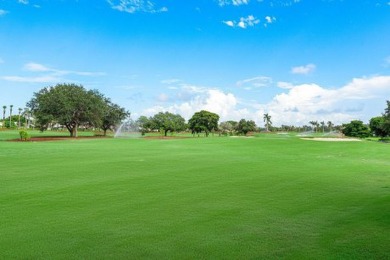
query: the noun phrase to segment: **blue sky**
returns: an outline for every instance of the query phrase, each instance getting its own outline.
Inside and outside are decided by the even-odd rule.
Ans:
[[[384,111],[386,100],[390,100],[390,0],[163,0],[0,0],[0,106],[13,104],[15,112],[19,107],[24,108],[35,92],[44,87],[66,82],[80,84],[89,89],[97,89],[118,104],[126,108],[136,117],[143,115],[150,116],[161,111],[177,112],[188,119],[197,111],[204,109],[220,114],[222,120],[252,119],[262,126],[263,113],[269,113],[275,125],[287,124],[304,125],[312,120],[331,121],[338,124],[357,119],[367,122],[371,117],[379,115]]]

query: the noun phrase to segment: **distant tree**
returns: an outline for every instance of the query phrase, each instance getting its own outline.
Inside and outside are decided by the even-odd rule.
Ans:
[[[12,117],[13,105],[10,105],[10,110],[9,123],[11,129],[12,127]]]
[[[250,120],[241,119],[238,124],[236,129],[238,133],[242,134],[247,135],[248,132],[256,131],[256,125],[254,121]]]
[[[193,134],[197,133],[198,134],[202,132],[205,132],[206,136],[208,136],[210,132],[219,130],[218,129],[218,127],[219,115],[216,114],[205,110],[201,110],[203,111],[196,112],[188,122],[189,128],[192,132]]]
[[[390,136],[390,101],[387,101],[387,107],[385,109],[385,113],[383,115],[384,121],[383,128],[387,135],[388,136]]]
[[[152,126],[151,124],[152,124],[151,119],[150,119],[145,116],[140,116],[136,121],[137,124],[140,128],[140,130],[143,135],[151,130]]]
[[[39,125],[41,130],[45,130],[50,123],[54,121],[66,126],[69,132],[71,137],[77,137],[77,130],[80,125],[86,125],[98,127],[101,126],[106,106],[105,99],[103,95],[96,90],[86,90],[82,85],[68,84],[57,84],[56,86],[43,88],[38,92],[34,93],[34,97],[29,101],[27,105],[31,110]]]
[[[388,134],[386,130],[385,129],[385,118],[382,116],[378,116],[370,119],[369,124],[370,129],[375,136],[382,137],[386,137]]]
[[[322,131],[324,134],[325,130],[325,121],[321,121],[320,123],[322,127]]]
[[[330,132],[331,132],[334,125],[331,121],[328,121],[327,124],[329,131]]]
[[[120,124],[124,119],[130,116],[130,113],[123,108],[118,105],[113,103],[108,99],[105,100],[106,104],[106,105],[101,125],[101,127],[104,132],[104,136],[106,136],[107,132],[107,130],[114,130],[116,126]]]
[[[5,117],[7,105],[6,107],[4,104],[3,109],[3,121],[5,121]]]
[[[177,132],[182,131],[186,129],[185,119],[181,116],[179,114],[175,114],[168,112],[162,113],[164,112],[160,112],[152,117],[150,120],[151,121],[151,125],[153,129],[162,130],[164,134],[165,137],[169,131],[172,132]]]
[[[219,124],[219,128],[222,133],[223,134],[227,135],[225,134],[233,135],[234,130],[235,132],[236,127],[238,124],[238,122],[234,121],[224,121],[226,122],[222,122]]]
[[[343,126],[342,133],[347,136],[352,137],[365,138],[369,136],[370,136],[370,130],[367,125],[364,125],[362,121],[358,120],[354,120],[347,124],[343,124]]]
[[[313,128],[314,131],[317,132],[318,121],[310,121],[309,124],[311,124]]]
[[[24,110],[22,108],[18,108],[18,128],[22,127],[21,126],[21,119],[20,121],[21,117],[21,112]]]
[[[31,127],[29,126],[30,110],[27,108],[25,108],[23,114],[24,115],[26,128],[27,128]]]
[[[263,119],[265,123],[266,131],[268,132],[270,127],[271,127],[272,124],[271,117],[267,112],[265,115],[264,113]]]

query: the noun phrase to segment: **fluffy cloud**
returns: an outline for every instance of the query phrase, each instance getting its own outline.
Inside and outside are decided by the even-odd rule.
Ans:
[[[141,12],[152,13],[167,12],[169,8],[165,7],[158,8],[155,5],[152,1],[146,0],[108,0],[106,1],[110,4],[111,8],[122,12],[132,13]]]
[[[291,73],[296,74],[308,74],[312,72],[316,69],[316,65],[312,64],[308,64],[304,66],[293,67],[291,70]]]
[[[254,27],[262,22],[265,28],[266,27],[276,21],[276,18],[272,16],[265,16],[263,21],[257,18],[252,15],[248,15],[247,17],[242,17],[237,21],[238,20],[233,20],[221,21],[225,24],[230,27],[238,27],[244,29],[248,28],[249,27]]]
[[[196,111],[205,110],[216,113],[221,117],[221,121],[228,120],[237,120],[248,117],[250,114],[247,109],[238,109],[238,99],[231,93],[226,93],[218,89],[201,87],[189,85],[182,85],[181,89],[175,100],[179,100],[180,102],[167,106],[158,105],[144,110],[141,114],[143,115],[150,116],[162,111],[168,111],[172,113],[178,113],[188,120]]]
[[[247,5],[249,2],[249,0],[218,0],[218,4],[221,6],[230,5],[238,6],[243,5]]]
[[[28,0],[18,0],[18,3],[26,5],[30,3],[29,2]]]
[[[266,22],[265,25],[268,24],[274,23],[276,20],[276,18],[275,17],[267,16],[265,18]]]
[[[282,93],[275,96],[272,101],[265,105],[260,107],[258,114],[265,110],[269,111],[275,125],[288,124],[301,125],[308,124],[310,120],[331,121],[337,124],[345,123],[353,119],[357,119],[368,120],[368,118],[362,118],[364,110],[370,107],[370,100],[380,100],[385,97],[390,96],[390,76],[377,76],[369,78],[356,78],[346,85],[338,89],[328,89],[315,84],[290,85],[290,90],[286,93]]]
[[[180,114],[188,120],[194,113],[203,109],[219,114],[222,121],[229,120],[234,120],[238,121],[242,118],[253,120],[260,126],[264,125],[263,118],[263,113],[269,113],[272,117],[272,121],[275,126],[286,125],[308,125],[310,121],[331,121],[336,124],[342,124],[354,119],[359,119],[367,122],[373,116],[379,115],[382,111],[378,107],[378,111],[372,111],[372,105],[382,101],[385,106],[385,97],[390,97],[390,76],[375,76],[367,78],[357,78],[353,79],[347,84],[339,88],[329,89],[316,84],[304,84],[296,85],[286,82],[277,82],[277,86],[285,89],[285,92],[275,95],[272,100],[266,103],[260,103],[253,101],[249,101],[242,99],[231,93],[228,93],[216,88],[210,88],[181,84],[178,88],[177,94],[168,100],[176,102],[169,105],[157,105],[143,111],[141,114],[149,116],[162,111],[167,111]],[[267,80],[267,77],[258,77],[241,81],[244,84],[258,80]],[[160,98],[168,99],[167,96],[160,96]]]
[[[223,23],[231,27],[239,27],[243,29],[245,29],[248,27],[253,27],[261,22],[261,21],[252,15],[248,15],[247,17],[241,17],[239,21],[230,20],[226,21],[223,21]]]

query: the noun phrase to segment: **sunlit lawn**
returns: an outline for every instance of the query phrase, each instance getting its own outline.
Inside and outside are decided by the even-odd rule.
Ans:
[[[0,141],[0,259],[96,259],[150,258],[181,259],[230,259],[267,258],[386,259],[390,259],[390,145],[377,142],[327,142],[305,141],[289,135],[264,134],[253,138],[208,137],[164,140],[156,139],[90,139],[47,142],[14,142]],[[0,132],[0,140],[18,138],[18,132]]]

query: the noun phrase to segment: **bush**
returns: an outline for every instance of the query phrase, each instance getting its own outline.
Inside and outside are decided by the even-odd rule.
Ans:
[[[354,120],[347,124],[343,124],[343,126],[342,133],[345,135],[350,137],[365,138],[370,136],[370,130],[367,125],[364,125],[362,121],[358,120]]]
[[[28,133],[29,132],[24,131],[20,131],[20,133],[19,131],[20,137],[22,141],[26,141],[30,139],[30,137]]]

